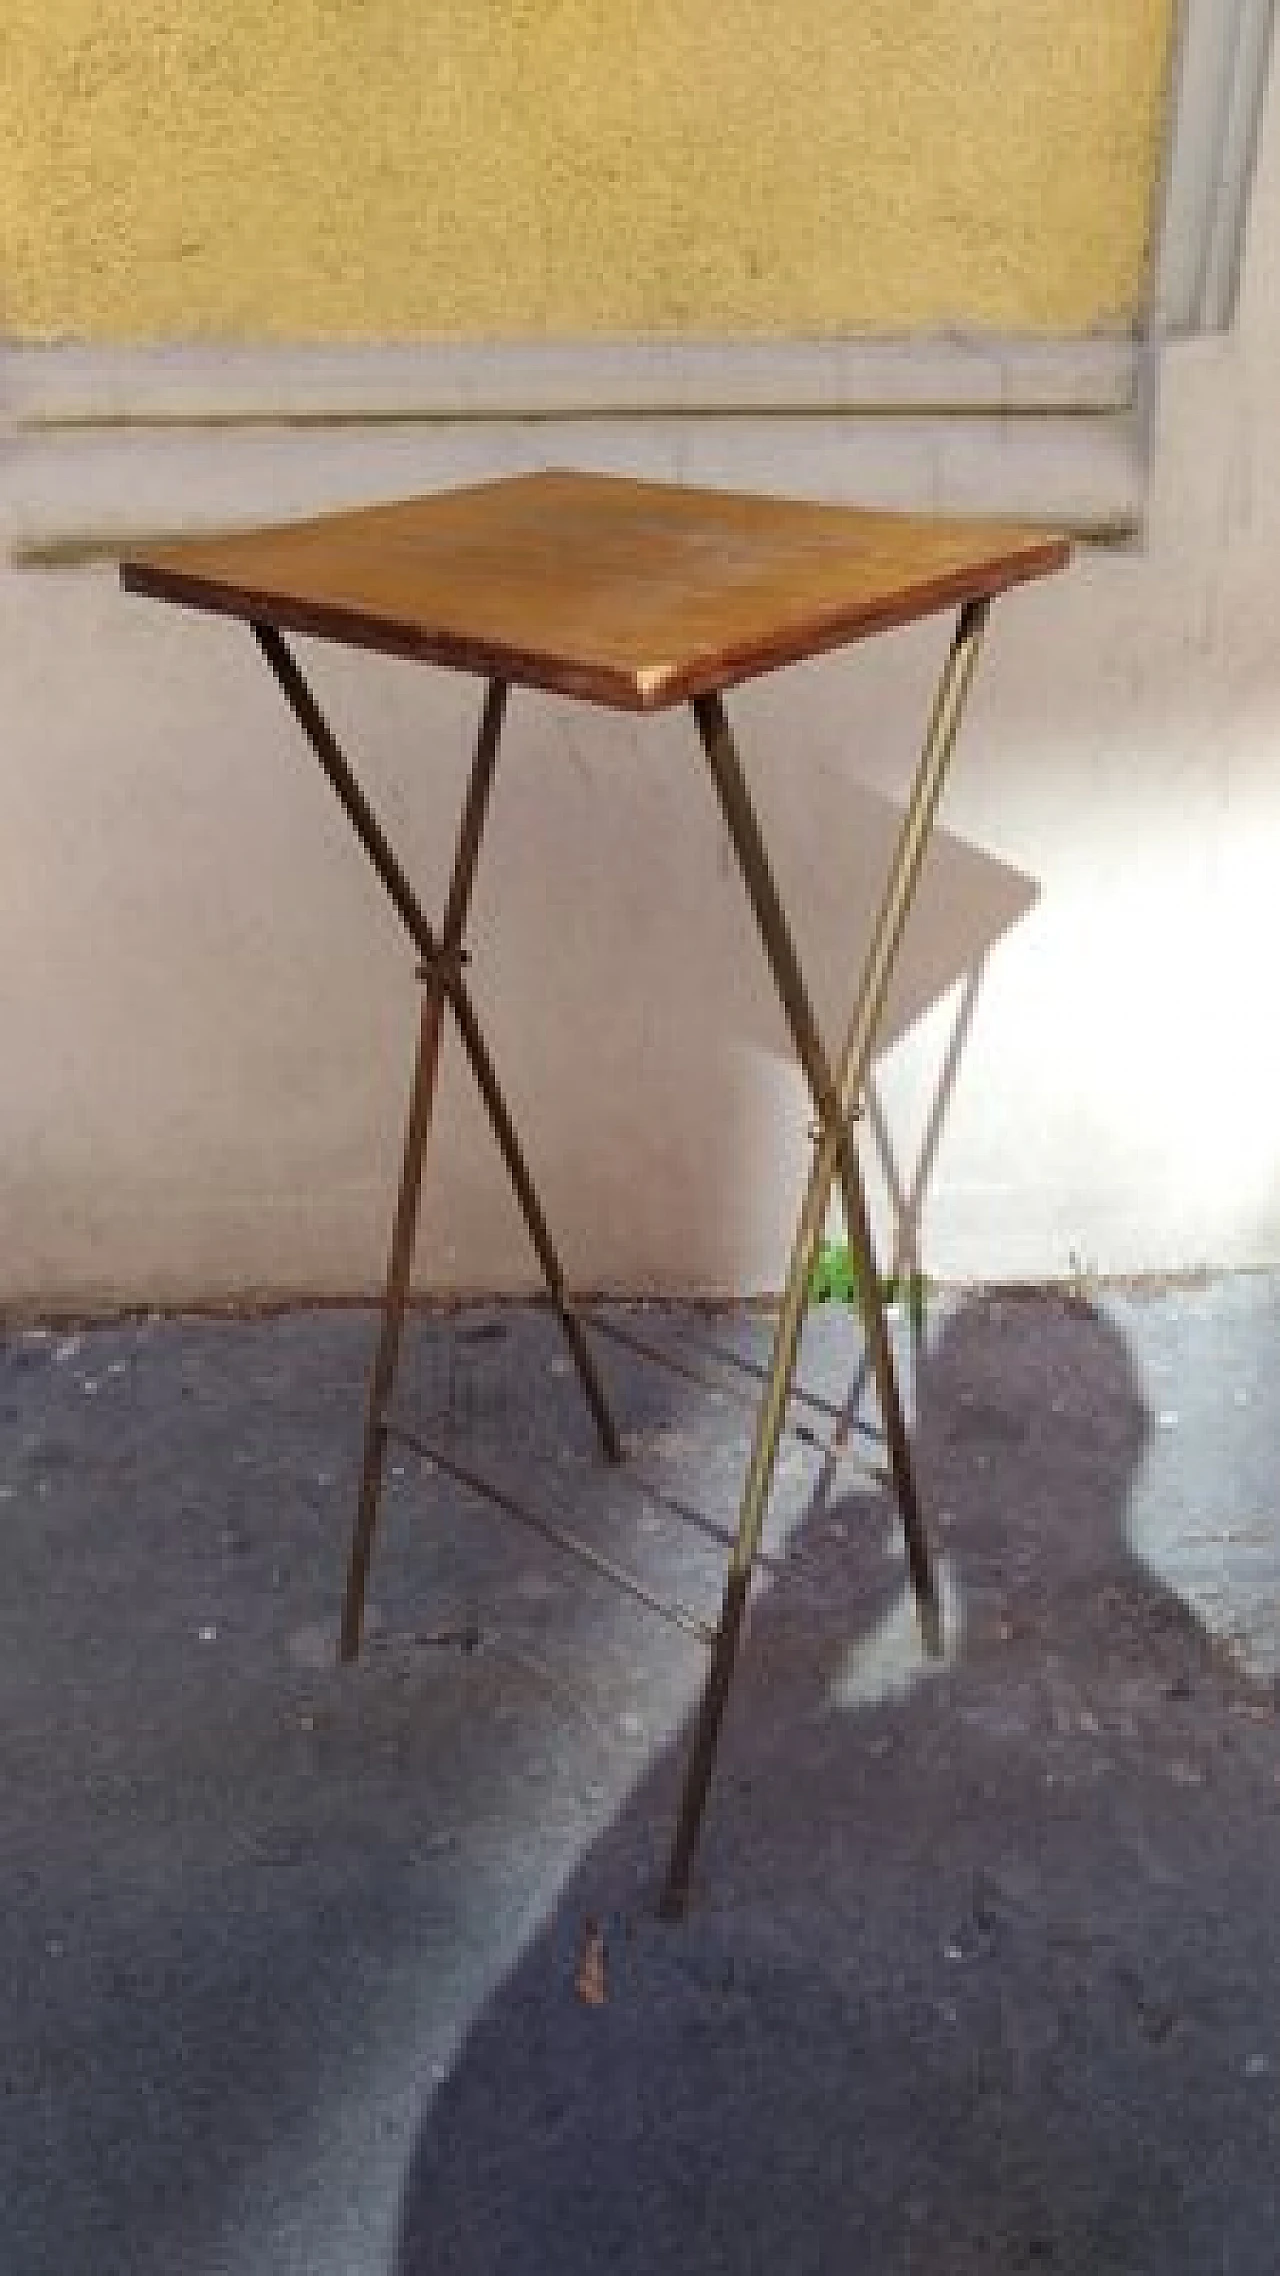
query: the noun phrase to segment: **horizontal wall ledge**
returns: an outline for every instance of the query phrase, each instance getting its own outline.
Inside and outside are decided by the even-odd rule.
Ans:
[[[69,427],[521,421],[686,415],[1104,415],[1129,409],[1139,396],[1139,343],[1120,334],[1075,340],[1006,338],[991,335],[789,341],[672,339],[274,347],[209,344],[97,347],[62,344],[0,346],[0,421],[19,431]]]
[[[1037,523],[1083,538],[1122,541],[1142,530],[1146,488],[1142,421],[1133,413],[1010,416],[974,413],[962,419],[939,413],[905,414],[892,420],[864,414],[610,417],[472,422],[319,421],[300,426],[96,425],[27,428],[0,455],[0,556],[25,569],[66,570],[103,561],[140,542],[279,522],[556,465],[832,501],[886,511],[987,516]]]

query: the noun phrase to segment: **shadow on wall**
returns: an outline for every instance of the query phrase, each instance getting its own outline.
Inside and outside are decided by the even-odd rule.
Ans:
[[[575,923],[545,928],[539,947],[541,1009],[534,1023],[506,965],[505,926],[479,959],[478,992],[494,1005],[494,1042],[514,1096],[530,1099],[529,1146],[539,1159],[538,1095],[578,1098],[571,1138],[575,1175],[564,1205],[575,1221],[611,1228],[607,1285],[678,1288],[690,1285],[687,1250],[695,1226],[700,1287],[755,1290],[777,1286],[810,1158],[811,1104],[791,1051],[762,944],[687,720],[633,726],[592,719],[584,782],[559,782],[565,843],[546,855]],[[901,807],[863,784],[819,766],[806,770],[800,797],[786,747],[754,732],[755,712],[743,704],[742,759],[830,1058],[843,1042],[868,941],[902,819]],[[936,1128],[926,1127],[920,1188],[905,1160],[899,1177],[882,1115],[870,1131],[887,1171],[902,1263],[914,1262],[919,1216],[974,1004],[970,998],[989,955],[1035,904],[1038,888],[1029,875],[938,828],[931,842],[882,1022],[878,1058],[955,990],[959,1007],[957,1048],[944,1065]],[[511,845],[537,869],[538,818],[517,733],[499,789],[493,833],[499,874]],[[608,833],[610,772],[627,765],[638,845],[669,843],[661,878],[620,868]],[[618,1276],[617,1226],[628,1226],[629,1275]],[[424,1259],[437,1231],[428,1195]],[[583,1083],[584,1044],[590,1048],[590,1084]],[[696,1142],[712,1126],[716,1143]]]
[[[945,1322],[922,1370],[920,1460],[963,1626],[959,1656],[930,1682],[910,1635],[900,1557],[886,1554],[887,1504],[865,1496],[815,1506],[792,1536],[782,1575],[758,1604],[729,1710],[688,1922],[664,1929],[653,1910],[683,1764],[683,1746],[663,1757],[571,1881],[548,1925],[483,2010],[425,2118],[405,2189],[396,2276],[483,2271],[944,2269],[953,2276],[1044,2266],[1137,2276],[1271,2267],[1275,2218],[1274,2095],[1257,2048],[1276,2045],[1280,1992],[1270,1940],[1280,1818],[1259,1808],[1264,1732],[1238,1719],[1242,1687],[1186,1611],[1127,1551],[1125,1509],[1148,1442],[1149,1417],[1120,1334],[1089,1304],[968,1303]]]
[[[19,702],[40,715],[41,767],[23,778],[0,872],[0,965],[9,976],[6,1041],[25,1078],[0,1097],[0,1138],[8,1167],[0,1214],[7,1296],[32,1303],[216,1299],[241,1292],[374,1289],[381,1275],[416,1018],[412,957],[276,693],[238,636],[125,609],[106,581],[13,579]],[[730,1291],[776,1286],[807,1162],[810,1113],[743,887],[733,865],[690,719],[639,722],[530,699],[512,707],[476,889],[475,998],[570,1277],[577,1285]],[[841,738],[801,767],[793,741],[814,718],[805,672],[769,699],[799,706],[787,727],[744,695],[730,707],[818,1013],[831,1046],[839,1042],[900,809],[846,772]],[[314,687],[433,915],[442,897],[473,727],[473,689],[334,651],[316,660]],[[535,1286],[537,1275],[465,1067],[447,1052],[418,1257],[421,1282],[441,1289]],[[931,847],[884,1028],[885,1047],[1015,925],[1036,897],[1028,876],[939,830]],[[82,678],[52,707],[41,692],[68,651],[113,655],[141,704],[135,729]],[[865,659],[825,677],[855,747],[884,690]],[[942,631],[935,624],[893,659],[929,687]],[[210,720],[209,763],[172,773],[196,715]],[[59,817],[73,806],[85,816],[74,874]],[[112,956],[84,961],[85,924],[112,942]],[[60,1006],[74,1006],[74,1047],[56,1031]],[[905,785],[912,720],[894,787]]]

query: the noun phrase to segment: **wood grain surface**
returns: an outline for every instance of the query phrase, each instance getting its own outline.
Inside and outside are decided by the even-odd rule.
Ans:
[[[120,576],[129,591],[638,711],[654,710],[1056,570],[1069,558],[1065,538],[1017,526],[873,513],[842,507],[568,472],[547,472],[331,515],[293,525],[173,543],[123,559]]]

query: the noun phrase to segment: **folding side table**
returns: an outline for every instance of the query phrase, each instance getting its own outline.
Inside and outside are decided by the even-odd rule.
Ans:
[[[1011,586],[1061,568],[1070,550],[1063,538],[1018,527],[910,517],[557,471],[137,553],[120,567],[126,589],[246,621],[416,949],[424,992],[407,1136],[380,1329],[368,1395],[361,1481],[341,1627],[341,1656],[357,1654],[404,1317],[446,1003],[451,1008],[608,1459],[622,1451],[584,1323],[571,1295],[467,986],[465,926],[507,698],[512,683],[642,714],[689,703],[816,1114],[815,1146],[778,1315],[717,1626],[680,1616],[711,1648],[662,1902],[668,1915],[682,1911],[792,1383],[808,1291],[831,1190],[838,1178],[914,1595],[927,1645],[937,1650],[940,1614],[875,1260],[854,1127],[884,1004],[992,600]],[[959,611],[842,1047],[833,1060],[822,1040],[723,704],[724,690],[749,678],[947,608]],[[465,670],[487,680],[479,734],[440,931],[434,931],[282,635],[287,631]],[[660,1610],[647,1588],[601,1555],[455,1463],[455,1475]]]

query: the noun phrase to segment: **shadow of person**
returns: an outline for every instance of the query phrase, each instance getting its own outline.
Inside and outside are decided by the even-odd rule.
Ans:
[[[1125,1549],[1125,1507],[1148,1441],[1148,1414],[1123,1337],[1099,1309],[1040,1300],[965,1303],[944,1322],[920,1365],[918,1462],[943,1555],[954,1647],[936,1671],[914,1645],[889,1505],[871,1495],[827,1500],[793,1534],[781,1575],[759,1598],[731,1696],[687,1920],[673,1928],[654,1917],[658,1882],[684,1762],[684,1741],[657,1763],[567,1885],[552,1917],[478,2017],[424,2116],[403,2193],[396,2274],[634,2270],[940,2270],[956,2276],[1040,2267],[1158,2276],[1274,2268],[1280,1988],[1271,1927],[1280,1844],[1273,1728],[1241,1715],[1249,1694],[1212,1642]]]

